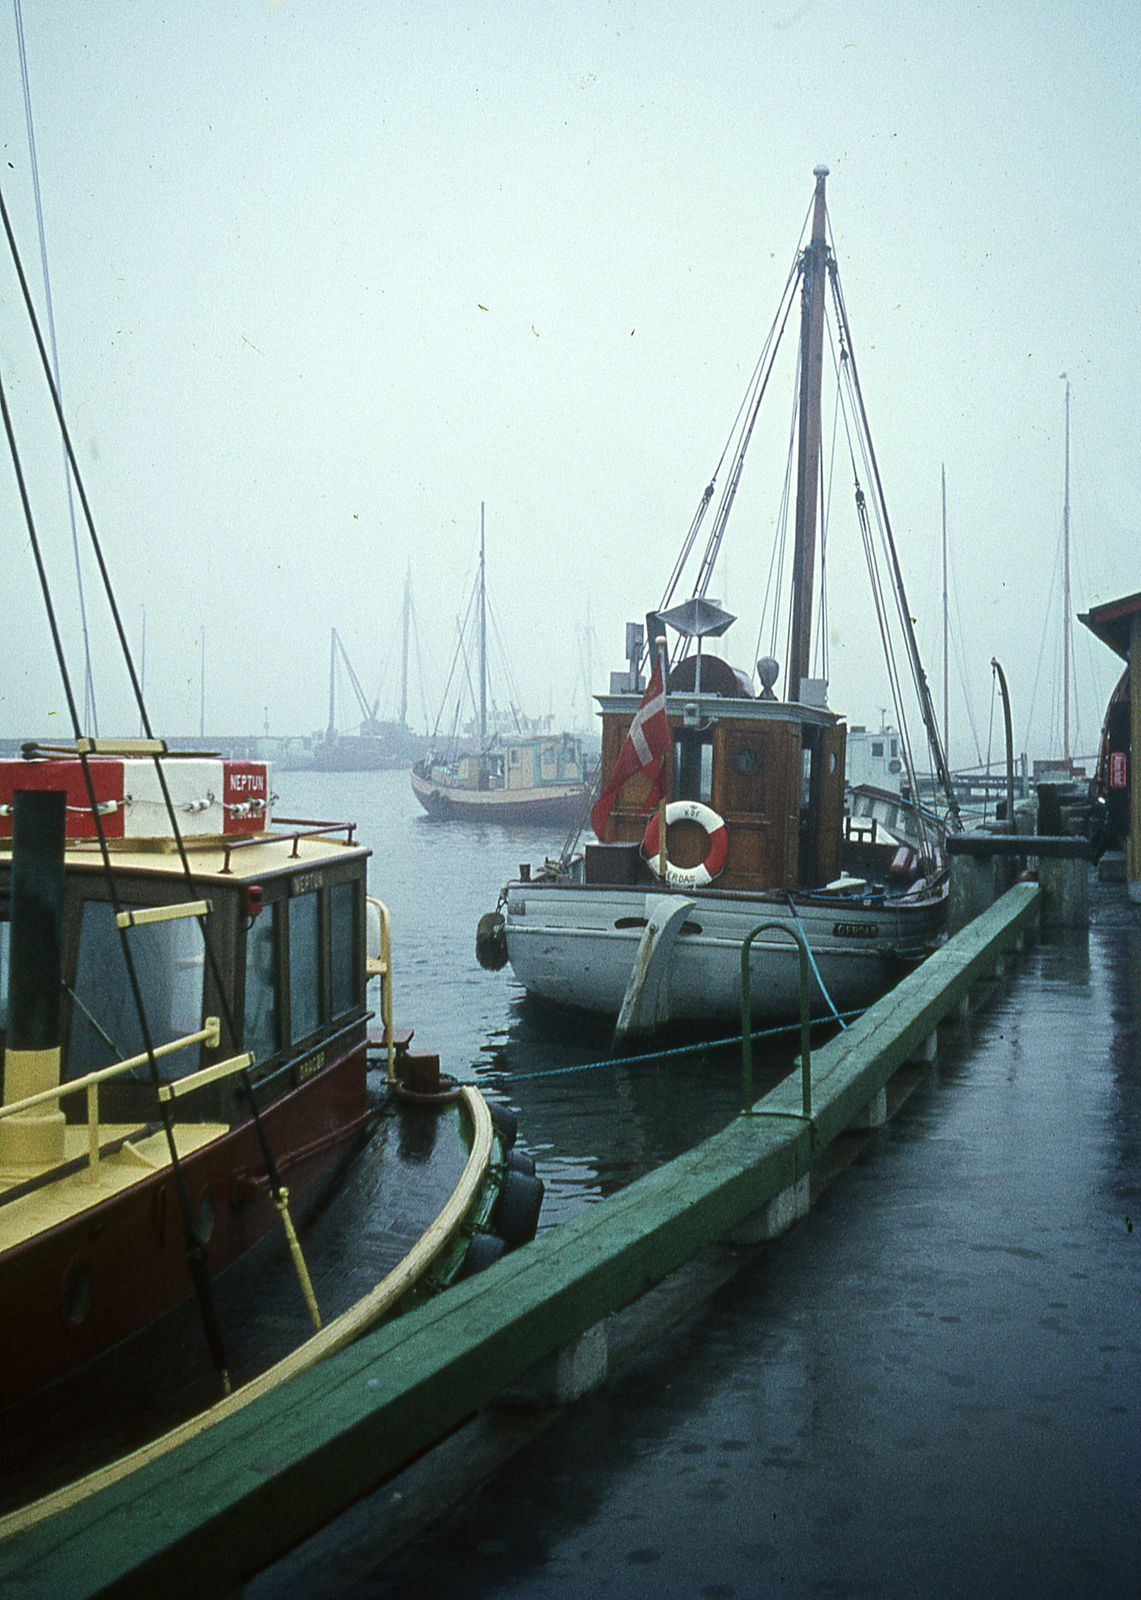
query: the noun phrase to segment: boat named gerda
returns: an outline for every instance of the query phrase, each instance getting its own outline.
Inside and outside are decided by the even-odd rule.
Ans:
[[[627,672],[613,674],[610,693],[599,697],[602,725],[601,796],[591,816],[599,841],[505,887],[492,921],[481,924],[481,958],[492,967],[507,958],[528,993],[551,1003],[619,1017],[619,1033],[646,1032],[673,1020],[719,1025],[741,1017],[741,948],[747,935],[764,923],[752,946],[751,1003],[755,1020],[793,1017],[800,999],[798,937],[806,941],[812,968],[811,1001],[815,1013],[850,1012],[865,1006],[941,940],[946,920],[947,876],[940,848],[945,820],[914,809],[905,837],[883,830],[874,817],[846,814],[844,720],[827,705],[827,681],[813,652],[813,597],[824,567],[818,532],[825,506],[820,401],[827,291],[834,305],[834,361],[862,446],[853,458],[854,506],[866,550],[887,552],[887,579],[869,559],[880,620],[894,590],[898,619],[883,638],[912,670],[934,766],[944,786],[951,825],[958,819],[911,623],[866,421],[835,260],[826,236],[825,169],[817,169],[810,242],[798,253],[774,327],[741,412],[726,481],[690,600],[675,603],[676,587],[716,484],[706,489],[664,599],[646,623],[627,625]],[[736,619],[707,596],[714,566],[782,329],[798,289],[801,299],[798,423],[793,449],[797,493],[790,565],[787,674],[778,694],[781,667],[771,654],[746,671],[703,649],[703,642],[723,636]],[[918,793],[904,710],[893,695],[910,795]],[[896,686],[903,664],[888,675]]]

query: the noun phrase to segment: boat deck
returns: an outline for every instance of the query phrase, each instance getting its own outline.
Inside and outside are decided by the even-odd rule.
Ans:
[[[168,1143],[162,1130],[121,1145],[119,1149],[103,1156],[93,1169],[86,1161],[88,1150],[86,1125],[66,1127],[63,1163],[84,1162],[81,1168],[68,1176],[5,1201],[5,1197],[36,1178],[38,1169],[13,1167],[0,1171],[0,1253],[48,1228],[70,1220],[171,1164]],[[177,1124],[174,1133],[179,1158],[184,1158],[229,1130],[226,1123]],[[100,1124],[100,1144],[114,1144],[139,1131],[138,1124]]]

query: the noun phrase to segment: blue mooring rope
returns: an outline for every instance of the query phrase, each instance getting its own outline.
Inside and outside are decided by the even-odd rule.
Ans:
[[[740,1044],[740,1035],[702,1041],[688,1045],[623,1057],[608,1057],[587,1063],[535,1072],[515,1073],[506,1068],[497,1068],[510,1082],[514,1082],[589,1071],[600,1068],[636,1065],[683,1055],[694,1055],[706,1050],[732,1047]],[[749,1036],[753,1041],[799,1031],[799,1022],[754,1032]],[[841,1014],[835,1012],[834,1019],[846,1027],[845,1018],[854,1018],[860,1015],[860,1010]],[[832,1017],[814,1018],[813,1025],[833,1021]]]

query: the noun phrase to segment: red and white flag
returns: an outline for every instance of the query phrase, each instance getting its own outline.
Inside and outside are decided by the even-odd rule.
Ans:
[[[640,771],[652,776],[651,789],[641,810],[647,811],[661,799],[663,778],[662,763],[670,749],[671,739],[666,714],[661,662],[659,658],[655,663],[646,691],[620,752],[609,782],[592,809],[591,822],[597,837],[601,837],[610,814],[626,781]]]

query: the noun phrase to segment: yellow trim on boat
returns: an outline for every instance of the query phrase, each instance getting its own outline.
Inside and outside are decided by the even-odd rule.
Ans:
[[[116,914],[116,924],[121,929],[178,919],[205,916],[211,913],[211,902],[204,899],[194,902],[127,909]]]
[[[186,1076],[161,1085],[158,1092],[160,1100],[168,1102],[194,1091],[214,1081],[247,1070],[253,1063],[253,1056],[249,1053],[244,1053]]]
[[[472,1145],[461,1178],[447,1203],[407,1256],[362,1299],[283,1360],[203,1412],[137,1450],[28,1505],[0,1518],[0,1544],[8,1541],[128,1476],[293,1378],[356,1341],[387,1315],[434,1261],[475,1202],[489,1166],[493,1145],[493,1123],[486,1102],[475,1088],[465,1084],[460,1093],[472,1122]]]

